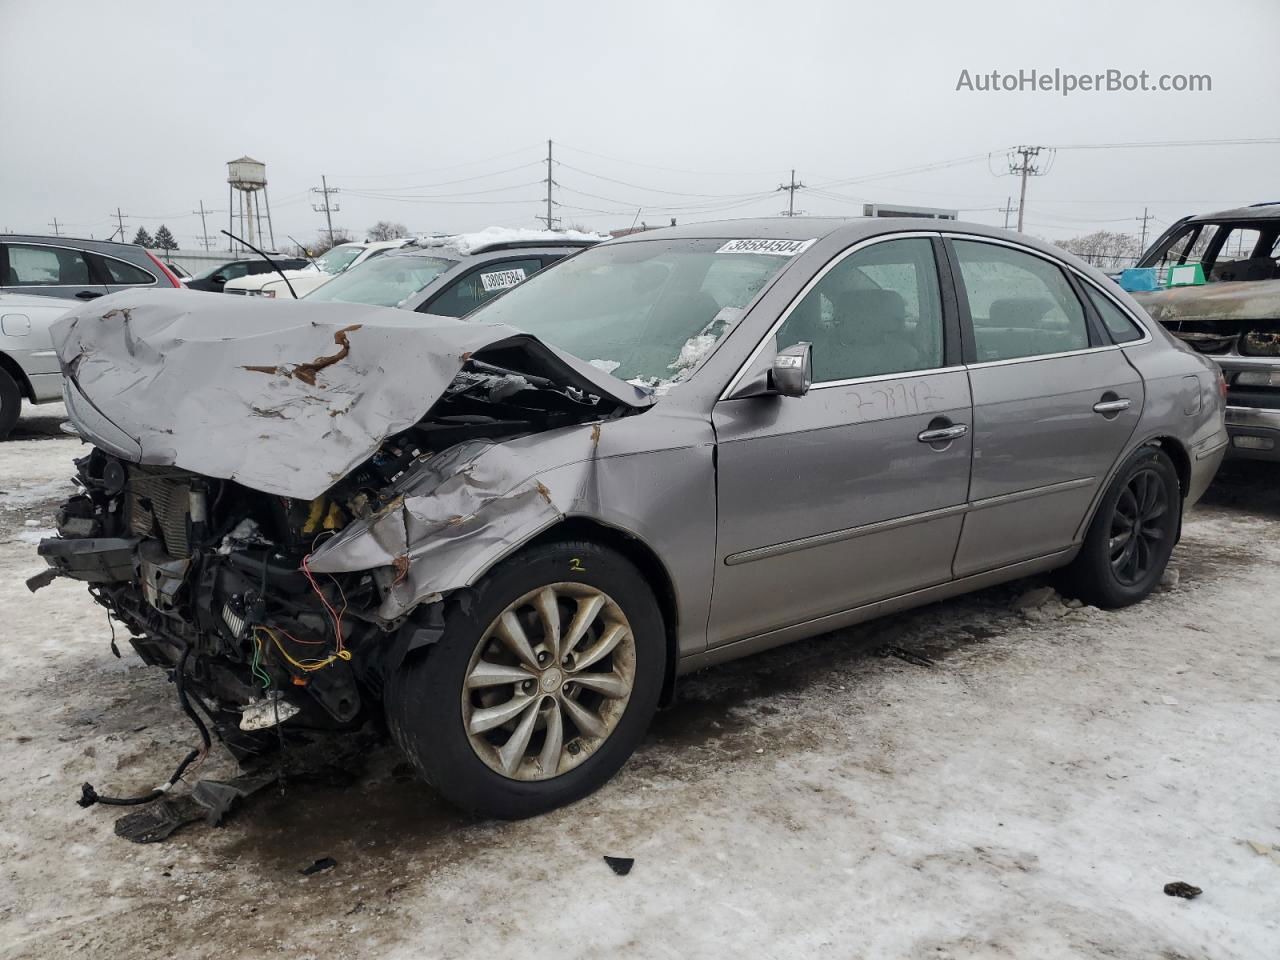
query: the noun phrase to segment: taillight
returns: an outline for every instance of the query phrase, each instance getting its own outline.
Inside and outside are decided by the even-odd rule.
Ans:
[[[1223,371],[1220,367],[1217,372],[1217,377],[1219,386],[1220,394],[1223,399],[1226,399],[1228,394],[1228,385]]]
[[[169,280],[172,286],[176,288],[183,286],[178,277],[160,260],[151,252],[151,251],[143,249],[151,260],[161,271],[165,278]]]

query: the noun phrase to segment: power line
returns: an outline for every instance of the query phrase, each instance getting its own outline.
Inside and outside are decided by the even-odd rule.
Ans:
[[[788,192],[788,209],[782,214],[789,217],[795,217],[794,203],[796,190],[804,189],[806,185],[802,183],[797,183],[795,176],[795,170],[793,167],[791,174],[789,183],[779,185],[776,191],[784,191]]]
[[[1143,216],[1134,218],[1136,220],[1140,220],[1142,224],[1140,247],[1144,252],[1146,249],[1146,239],[1149,220],[1154,219],[1154,216],[1150,214],[1148,209],[1145,206]]]
[[[547,230],[552,230],[559,220],[553,216],[553,199],[552,192],[555,185],[552,172],[553,168],[553,146],[552,139],[547,139],[546,174],[545,182],[546,186],[546,213],[544,217],[536,217],[534,218],[543,221]]]
[[[1033,162],[1045,148],[1041,146],[1018,146],[1011,151],[1009,166],[1010,174],[1020,175],[1021,181],[1017,223],[1017,232],[1023,232],[1027,181],[1028,177],[1042,175],[1043,172],[1038,164]],[[1013,154],[1021,158],[1016,164],[1013,159]]]
[[[339,188],[328,188],[326,176],[322,175],[322,188],[311,188],[311,192],[320,194],[323,199],[322,205],[312,204],[313,210],[325,213],[330,246],[334,244],[334,233],[332,223],[332,212],[338,211],[340,207],[336,204],[331,204],[330,195],[339,193]]]
[[[1003,228],[1008,230],[1009,222],[1009,217],[1014,209],[1012,205],[1012,196],[1007,197],[1005,206],[997,209],[1004,214],[1004,221]]]
[[[116,232],[113,232],[112,236],[115,236],[117,231],[120,238],[120,242],[125,242],[124,216],[121,212],[119,206],[114,215],[114,217],[117,221],[118,227]]]

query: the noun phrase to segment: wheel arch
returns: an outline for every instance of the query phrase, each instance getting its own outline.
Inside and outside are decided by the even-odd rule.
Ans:
[[[534,538],[522,544],[517,551],[549,542],[580,539],[591,541],[614,550],[629,560],[638,568],[653,591],[663,619],[667,657],[660,705],[668,705],[674,696],[676,669],[679,654],[677,641],[678,607],[674,583],[665,565],[655,551],[641,538],[630,532],[591,517],[581,516],[568,516],[541,532]]]
[[[29,401],[34,401],[34,392],[24,371],[13,357],[0,350],[0,369],[9,375],[16,383],[23,398]]]
[[[1165,453],[1173,464],[1179,485],[1179,490],[1184,500],[1190,486],[1191,474],[1190,456],[1182,442],[1170,435],[1158,433],[1145,438],[1126,449],[1122,456],[1118,457],[1102,483],[1084,519],[1077,530],[1076,541],[1080,541],[1089,529],[1105,495],[1122,467],[1137,452],[1145,447],[1153,447]],[[1178,538],[1181,533],[1181,509],[1179,513]]]

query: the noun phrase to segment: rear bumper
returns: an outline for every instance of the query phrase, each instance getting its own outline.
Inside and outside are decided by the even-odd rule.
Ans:
[[[1280,462],[1280,410],[1230,405],[1226,409],[1226,423],[1230,441],[1229,452],[1232,457],[1255,459]]]

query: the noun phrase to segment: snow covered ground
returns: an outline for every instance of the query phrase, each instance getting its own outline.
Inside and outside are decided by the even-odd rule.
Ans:
[[[294,785],[256,801],[220,830],[194,824],[161,845],[137,846],[112,835],[116,811],[75,806],[81,781],[120,791],[148,787],[165,777],[192,737],[161,674],[110,654],[108,622],[79,585],[63,580],[32,596],[22,581],[42,568],[30,541],[49,526],[79,442],[57,436],[57,410],[42,409],[0,451],[0,766],[0,957],[417,958],[767,957],[772,958],[1277,958],[1280,946],[1280,806],[1275,748],[1280,741],[1280,474],[1263,468],[1233,469],[1190,517],[1175,559],[1180,581],[1139,606],[1115,614],[1048,603],[1022,612],[1015,603],[1034,582],[1014,584],[710,670],[683,683],[677,704],[659,717],[645,746],[612,784],[579,805],[513,825],[465,820],[404,774],[390,749],[375,752],[353,786]],[[870,653],[888,643],[933,658],[932,667]],[[1166,897],[1162,886],[1181,879],[1204,889],[1195,901]],[[630,875],[614,876],[602,855],[636,858]],[[298,871],[325,856],[338,865],[309,877]],[[202,773],[230,772],[223,760]]]

